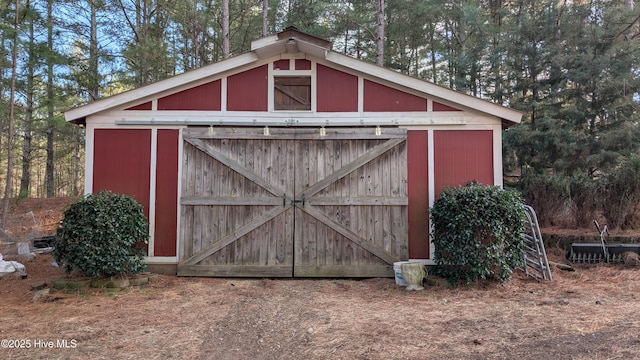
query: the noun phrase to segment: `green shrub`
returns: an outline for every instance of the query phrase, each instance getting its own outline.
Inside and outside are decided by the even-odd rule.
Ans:
[[[61,225],[57,231],[54,254],[57,261],[63,263],[67,272],[77,271],[83,275],[94,277],[139,273],[145,270],[144,256],[145,252],[144,244],[148,242],[147,224],[141,205],[132,198],[128,196],[103,191],[95,194],[91,194],[70,205],[65,212]]]
[[[524,210],[519,192],[515,190],[504,190],[496,186],[484,186],[474,183],[466,187],[446,188],[430,210],[432,225],[432,238],[435,246],[434,257],[436,264],[435,273],[448,279],[451,283],[470,282],[479,279],[495,278],[504,281],[510,278],[513,269],[523,266],[523,254]]]

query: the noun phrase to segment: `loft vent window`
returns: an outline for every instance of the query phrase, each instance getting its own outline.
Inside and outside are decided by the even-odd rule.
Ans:
[[[274,79],[274,110],[311,110],[311,80],[310,76],[300,76],[296,77],[288,76],[276,76]]]

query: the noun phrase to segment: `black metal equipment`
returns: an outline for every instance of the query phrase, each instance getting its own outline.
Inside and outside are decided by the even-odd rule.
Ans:
[[[34,238],[31,240],[33,244],[33,248],[36,249],[40,249],[53,248],[54,246],[55,236],[43,236],[45,237]]]
[[[608,229],[606,225],[602,228],[599,226],[598,222],[594,220],[595,225],[600,234],[600,243],[573,243],[570,250],[567,254],[567,259],[572,262],[585,263],[594,263],[605,262],[609,263],[618,262],[624,262],[623,254],[629,252],[640,254],[640,244],[626,244],[622,243],[608,244],[604,234],[609,235]]]

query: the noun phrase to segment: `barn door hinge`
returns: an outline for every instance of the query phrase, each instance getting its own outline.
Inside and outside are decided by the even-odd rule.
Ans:
[[[298,200],[294,199],[291,200],[291,204],[294,205],[297,203],[301,203],[301,204],[304,208],[305,202],[305,196],[303,193],[301,196],[301,199]]]

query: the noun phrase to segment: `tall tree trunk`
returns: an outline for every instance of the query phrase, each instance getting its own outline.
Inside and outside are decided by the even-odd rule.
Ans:
[[[229,25],[230,20],[229,9],[229,0],[223,0],[222,5],[223,7],[222,11],[223,15],[222,23],[223,41],[222,40],[223,48],[223,58],[226,59],[230,56],[230,36],[229,31],[230,23]]]
[[[14,121],[15,108],[14,101],[16,88],[17,68],[18,37],[19,13],[20,0],[16,0],[15,5],[15,17],[12,50],[12,68],[11,83],[10,87],[8,135],[7,144],[7,171],[3,204],[2,228],[6,227],[8,215],[9,202],[11,195],[11,188],[13,165],[13,155]]]
[[[193,68],[197,68],[201,66],[200,55],[200,50],[199,37],[198,8],[198,4],[197,0],[196,0],[194,4],[194,12],[193,16],[194,20],[193,41],[194,45],[194,63]]]
[[[268,14],[269,0],[263,0],[262,3],[262,35],[263,37],[267,36],[268,32]]]
[[[19,197],[28,197],[30,192],[31,178],[32,147],[33,135],[34,90],[34,70],[36,58],[34,44],[35,40],[34,35],[34,20],[32,16],[28,14],[29,20],[29,30],[27,66],[26,93],[26,105],[24,121],[24,137],[22,149],[22,172],[20,182]],[[28,0],[25,7],[30,8],[30,3]]]
[[[433,84],[437,83],[437,66],[436,51],[435,46],[436,48],[435,33],[435,26],[430,33],[430,42],[431,50],[430,52],[431,56],[432,78]]]
[[[384,66],[384,45],[385,27],[384,18],[385,20],[384,9],[384,0],[378,0],[377,17],[377,30],[376,49],[377,47],[376,56],[376,64],[380,66]]]
[[[80,195],[79,188],[80,177],[81,161],[80,150],[84,141],[83,131],[81,127],[74,130],[75,135],[73,136],[75,144],[74,148],[73,161],[73,176],[72,194],[75,198]]]
[[[45,175],[46,197],[54,197],[54,129],[54,85],[53,78],[54,74],[53,70],[54,66],[53,39],[53,18],[52,14],[53,6],[53,0],[47,0],[47,44],[48,48],[47,65],[47,116],[46,139],[46,162]]]
[[[90,6],[91,17],[90,22],[90,33],[89,56],[89,83],[88,85],[89,101],[94,101],[98,99],[100,95],[99,92],[99,69],[97,29],[97,6],[96,1],[91,1]]]
[[[502,24],[502,14],[501,10],[503,5],[501,0],[496,0],[491,2],[491,17],[493,21],[494,29],[492,36],[492,50],[493,54],[503,54],[503,50],[500,41],[500,37],[503,33]],[[494,89],[493,100],[501,104],[502,104],[504,100],[503,96],[502,75],[502,61],[492,61],[491,66],[493,71],[494,81]]]

